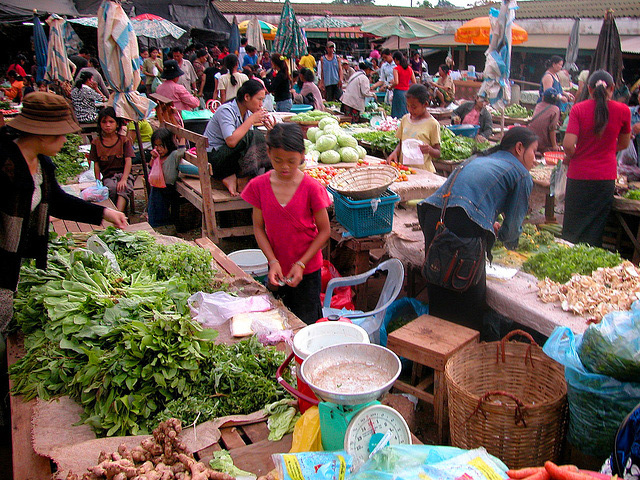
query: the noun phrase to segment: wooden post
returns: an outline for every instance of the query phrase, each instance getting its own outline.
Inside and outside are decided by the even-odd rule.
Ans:
[[[148,167],[146,161],[145,153],[142,140],[138,121],[134,121],[135,130],[138,143],[142,166],[143,172],[145,191],[145,197],[148,202],[149,190],[150,190],[148,176]]]

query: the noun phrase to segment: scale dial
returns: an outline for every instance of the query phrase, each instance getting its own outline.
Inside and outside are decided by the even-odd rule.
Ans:
[[[411,444],[411,433],[405,420],[395,409],[384,405],[372,405],[361,410],[353,417],[346,431],[344,441],[344,449],[353,457],[354,465],[360,465],[367,460],[371,451],[387,432],[392,432],[388,444]]]

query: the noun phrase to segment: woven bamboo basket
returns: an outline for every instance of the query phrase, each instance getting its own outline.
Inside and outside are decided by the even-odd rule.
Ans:
[[[397,169],[388,165],[379,165],[377,166],[369,166],[349,169],[344,172],[337,175],[330,181],[329,186],[340,194],[356,200],[363,200],[378,197],[384,193],[387,189],[397,178],[399,174]]]
[[[558,461],[566,430],[568,413],[567,402],[567,389],[562,366],[545,355],[529,334],[519,329],[508,334],[502,341],[470,345],[453,356],[446,364],[445,371],[448,395],[451,442],[453,446],[468,449],[483,447],[511,468],[543,465],[546,460]],[[507,342],[516,333],[527,337],[531,343]]]

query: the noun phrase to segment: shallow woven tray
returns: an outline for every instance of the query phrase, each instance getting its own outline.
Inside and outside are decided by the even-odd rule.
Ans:
[[[377,197],[384,193],[391,184],[395,181],[399,174],[398,170],[392,166],[384,165],[369,166],[350,169],[333,177],[328,185],[342,195],[358,200],[368,199]]]

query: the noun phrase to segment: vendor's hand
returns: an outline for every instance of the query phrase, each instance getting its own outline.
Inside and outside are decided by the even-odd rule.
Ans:
[[[266,116],[267,118],[268,112],[264,109],[260,109],[256,111],[249,117],[249,118],[252,124],[252,125],[256,125],[264,123],[264,120]]]
[[[483,136],[479,134],[475,136],[475,141],[479,143],[483,143],[487,141],[487,139]]]
[[[452,122],[452,124],[457,125],[461,123],[461,118],[457,116],[452,116],[451,120]]]
[[[501,227],[501,225],[498,221],[494,222],[493,226],[495,234],[497,235]]]
[[[427,154],[432,155],[435,150],[428,144],[423,144],[419,145],[420,150],[423,154]]]
[[[296,287],[301,281],[303,277],[304,269],[298,264],[294,264],[287,276],[286,281],[287,285],[291,287]]]
[[[635,124],[634,124],[631,129],[631,131],[633,135],[636,135],[640,134],[640,122]]]
[[[560,145],[556,145],[555,147],[551,147],[551,149],[549,150],[559,152],[563,151],[563,147]]]
[[[103,219],[114,224],[118,228],[122,229],[129,225],[126,217],[124,213],[110,208],[105,208],[103,212]]]
[[[267,112],[267,114],[264,118],[263,121],[263,125],[268,129],[266,130],[271,130],[275,125],[276,121],[274,117],[274,116]]]
[[[387,158],[387,163],[396,162],[398,162],[398,157],[396,151],[393,151]]]
[[[280,286],[285,280],[284,276],[282,273],[281,266],[279,262],[273,262],[269,267],[268,277],[269,283],[276,286]]]
[[[117,184],[116,188],[117,190],[117,192],[121,192],[125,191],[127,184],[127,179],[123,177]]]

